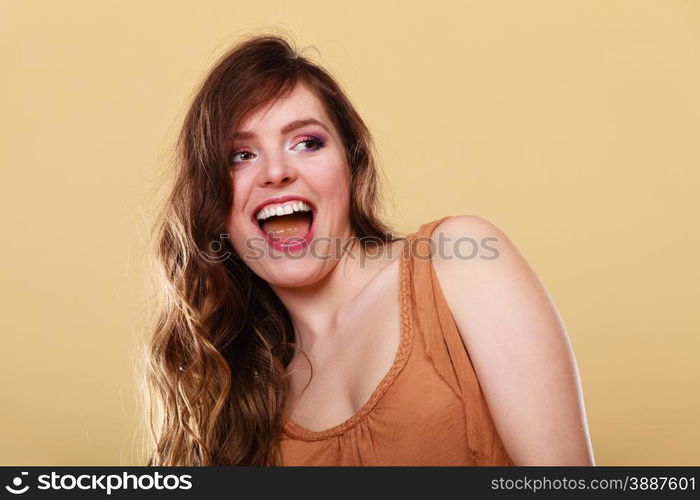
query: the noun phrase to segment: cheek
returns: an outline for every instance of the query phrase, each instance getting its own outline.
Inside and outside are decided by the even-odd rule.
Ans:
[[[328,198],[341,199],[349,198],[349,190],[350,176],[348,168],[342,160],[338,160],[331,168],[321,168],[316,171],[312,177],[313,185],[318,192]]]
[[[244,208],[245,202],[248,196],[249,189],[247,179],[243,176],[237,176],[234,178],[233,174],[231,175],[232,181],[232,200],[229,217],[230,222],[234,224],[240,224],[241,218],[244,217]]]
[[[236,253],[240,256],[244,255],[246,251],[245,246],[245,241],[251,234],[254,229],[249,223],[246,218],[243,211],[242,202],[237,201],[242,199],[240,195],[236,198],[236,193],[234,193],[234,200],[231,206],[226,223],[229,241]]]

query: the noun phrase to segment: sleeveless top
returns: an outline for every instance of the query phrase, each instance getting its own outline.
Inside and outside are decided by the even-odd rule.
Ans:
[[[514,466],[499,438],[467,351],[444,297],[430,259],[431,233],[447,216],[424,224],[406,237],[400,262],[400,290],[401,332],[400,345],[392,365],[369,399],[355,415],[338,425],[322,431],[313,431],[300,426],[285,414],[280,442],[281,465],[304,466],[452,466],[463,465],[492,466]]]

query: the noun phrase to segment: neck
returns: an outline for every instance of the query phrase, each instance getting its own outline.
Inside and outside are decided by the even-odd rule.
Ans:
[[[379,258],[364,258],[364,251],[355,239],[351,248],[343,253],[329,272],[321,279],[307,286],[293,287],[285,287],[271,286],[289,313],[295,330],[296,341],[303,350],[308,352],[316,346],[327,345],[339,330],[338,326],[343,324],[343,318],[355,299],[388,260],[384,254]]]

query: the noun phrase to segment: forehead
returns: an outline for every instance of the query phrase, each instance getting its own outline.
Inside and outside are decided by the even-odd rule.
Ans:
[[[321,101],[304,83],[298,83],[289,94],[278,98],[252,111],[242,119],[235,132],[248,131],[277,130],[293,120],[310,118],[314,118],[324,123],[330,128],[332,125]]]

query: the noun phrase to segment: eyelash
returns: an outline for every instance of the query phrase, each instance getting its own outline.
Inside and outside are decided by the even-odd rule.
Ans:
[[[305,136],[292,147],[295,147],[306,142],[311,142],[316,143],[316,147],[305,150],[311,152],[319,150],[325,146],[325,142],[321,139],[317,137],[311,136]],[[241,162],[234,162],[233,159],[236,155],[243,154],[251,154],[251,151],[242,150],[231,152],[229,163],[230,165],[234,165]]]

